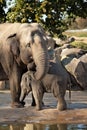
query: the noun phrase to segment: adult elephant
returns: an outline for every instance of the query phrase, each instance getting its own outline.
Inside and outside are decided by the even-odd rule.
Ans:
[[[21,90],[20,83],[22,74],[27,71],[27,65],[29,65],[29,63],[34,63],[35,67],[34,77],[38,80],[42,79],[47,72],[48,70],[48,54],[46,44],[47,44],[47,40],[46,35],[42,27],[37,23],[30,23],[32,24],[24,23],[25,24],[17,23],[3,23],[5,24],[0,24],[0,80],[4,80],[9,79],[11,92],[12,98],[12,107],[21,107],[24,105],[21,101],[20,103],[20,96]]]

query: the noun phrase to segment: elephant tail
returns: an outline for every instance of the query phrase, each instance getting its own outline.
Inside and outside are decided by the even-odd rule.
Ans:
[[[71,103],[71,87],[72,89],[71,77],[69,73],[68,74],[68,88],[67,88],[69,91],[69,103]]]

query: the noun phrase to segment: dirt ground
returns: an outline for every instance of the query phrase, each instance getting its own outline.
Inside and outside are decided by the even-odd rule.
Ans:
[[[61,112],[56,109],[57,100],[56,102],[56,100],[51,93],[45,93],[44,98],[44,103],[45,105],[41,111],[36,111],[35,107],[31,107],[31,94],[28,95],[25,100],[26,102],[26,104],[24,108],[12,108],[10,107],[11,99],[10,91],[6,90],[2,91],[0,91],[0,124],[5,123],[38,123],[87,123],[87,91],[72,91],[71,101],[70,103],[69,96],[68,90],[65,97],[66,99],[68,109],[64,111]]]

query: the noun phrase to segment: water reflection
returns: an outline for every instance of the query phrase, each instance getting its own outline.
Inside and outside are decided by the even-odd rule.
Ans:
[[[13,124],[9,125],[7,124],[4,124],[0,125],[0,130],[87,130],[87,125],[85,124],[55,124],[51,125],[45,124]]]

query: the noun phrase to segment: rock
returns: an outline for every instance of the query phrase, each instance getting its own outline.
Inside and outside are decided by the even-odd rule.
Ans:
[[[73,58],[69,63],[65,64],[65,66],[68,72],[72,75],[73,75],[73,76],[79,85],[82,89],[87,89],[87,71],[84,66],[83,62],[79,59],[75,58]],[[63,63],[64,63],[64,62],[63,61]]]
[[[83,50],[78,48],[66,48],[64,49],[63,49],[61,53],[61,57],[65,56],[69,56],[75,58],[75,57],[78,58],[85,54],[87,52]]]
[[[48,42],[47,46],[49,51],[49,49],[54,49],[55,45],[55,41],[52,37],[48,36],[47,35]]]

